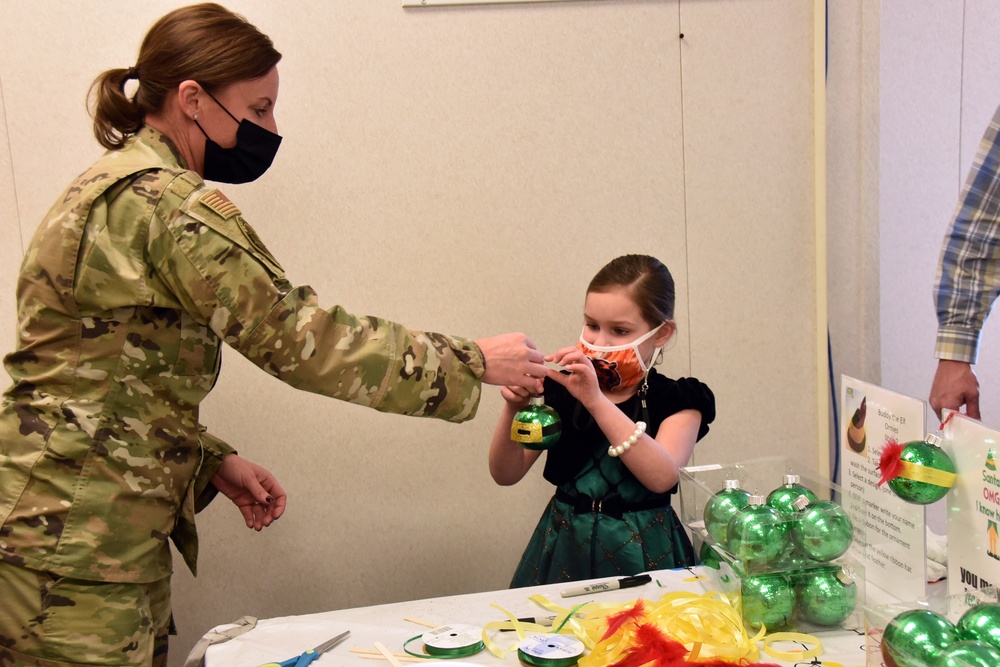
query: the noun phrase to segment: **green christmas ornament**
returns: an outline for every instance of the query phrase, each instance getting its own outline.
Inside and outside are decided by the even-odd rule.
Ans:
[[[887,667],[925,667],[936,664],[945,650],[960,639],[955,625],[942,615],[928,609],[917,609],[903,612],[891,620],[885,629],[882,638],[882,655]]]
[[[967,641],[976,641],[988,644],[995,648],[1000,650],[1000,603],[984,603],[971,608],[962,615],[957,624],[959,639]],[[998,661],[995,666],[1000,665]]]
[[[849,517],[840,505],[832,501],[818,500],[810,502],[801,496],[795,502],[795,507],[801,511],[791,525],[792,540],[796,547],[803,555],[818,561],[830,561],[844,554],[849,548],[853,539],[853,525]]]
[[[925,505],[935,502],[944,497],[956,479],[956,469],[951,459],[938,445],[942,439],[936,435],[930,434],[922,441],[914,441],[901,445],[895,440],[888,441],[883,448],[878,467],[881,473],[880,486],[886,482],[894,493],[906,502]]]
[[[710,569],[719,570],[721,566],[721,558],[715,548],[707,541],[703,541],[699,553],[699,561],[701,565]]]
[[[798,609],[805,620],[816,625],[827,626],[839,625],[853,613],[857,602],[857,587],[852,577],[841,569],[833,570],[823,569],[803,574],[797,591]]]
[[[842,566],[838,564],[828,563],[820,563],[812,559],[793,553],[790,557],[782,561],[782,565],[786,574],[787,574],[795,587],[799,590],[812,576],[823,572],[830,573],[835,575],[841,571]]]
[[[997,667],[1000,663],[1000,650],[990,645],[977,641],[960,641],[944,650],[934,667]]]
[[[517,412],[511,426],[511,440],[517,442],[527,449],[536,450],[545,450],[556,444],[561,434],[561,420],[557,412],[549,406],[544,404],[544,396],[535,396],[529,399],[529,404]]]
[[[798,511],[792,504],[799,497],[804,495],[811,502],[819,500],[813,491],[801,484],[799,475],[793,474],[785,474],[782,486],[775,489],[767,496],[766,503],[783,514],[790,517]]]
[[[795,591],[788,578],[780,574],[752,575],[743,580],[741,590],[741,611],[744,624],[757,631],[762,625],[769,631],[787,626],[792,619],[795,607],[796,597]]]
[[[727,543],[727,527],[733,515],[748,504],[750,493],[740,488],[738,480],[732,479],[725,481],[724,488],[709,499],[704,508],[703,516],[706,529],[709,535],[716,543],[725,547]]]
[[[765,497],[760,495],[751,495],[747,506],[733,515],[727,527],[727,549],[738,559],[744,562],[748,570],[759,569],[775,562],[785,553],[789,545],[788,527],[784,517],[776,510],[765,503]]]

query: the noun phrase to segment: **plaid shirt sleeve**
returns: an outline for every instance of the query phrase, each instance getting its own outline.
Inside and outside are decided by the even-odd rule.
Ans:
[[[935,358],[976,363],[981,329],[995,300],[1000,294],[1000,135],[1000,108],[999,106],[981,141],[973,164],[964,186],[952,221],[945,236],[935,278],[935,302],[938,320],[938,328],[935,352]]]

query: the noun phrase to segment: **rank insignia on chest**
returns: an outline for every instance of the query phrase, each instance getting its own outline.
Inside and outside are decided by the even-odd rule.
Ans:
[[[199,201],[211,209],[223,218],[228,219],[240,213],[239,208],[220,191],[217,189],[212,189],[200,197]]]

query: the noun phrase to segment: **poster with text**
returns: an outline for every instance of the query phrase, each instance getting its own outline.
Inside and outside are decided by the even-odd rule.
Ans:
[[[965,590],[986,588],[1000,584],[1000,556],[998,552],[998,517],[1000,513],[1000,478],[996,464],[997,452],[1000,448],[1000,432],[962,414],[956,413],[946,419],[941,446],[952,459],[958,474],[955,483],[945,499],[948,505],[947,522],[948,589],[950,594],[957,594]]]
[[[878,468],[883,446],[892,439],[900,443],[923,439],[925,435],[925,402],[847,376],[841,376],[841,423],[840,427],[841,487],[845,494],[855,494],[863,498],[863,503],[843,503],[856,525],[865,527],[858,533],[863,537],[866,581],[899,600],[920,598],[926,593],[926,555],[924,506],[904,503],[886,484],[879,486],[880,474]]]

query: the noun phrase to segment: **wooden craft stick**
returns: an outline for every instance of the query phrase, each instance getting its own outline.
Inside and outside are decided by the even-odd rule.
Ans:
[[[358,657],[362,659],[385,661],[385,657],[377,652],[370,654],[360,654]],[[397,658],[398,661],[404,663],[417,663],[423,661],[420,659],[407,656],[404,658]]]
[[[376,650],[353,647],[349,651],[360,655],[360,657],[384,660],[384,658],[380,652]],[[407,654],[398,652],[392,654],[402,661],[410,661],[419,662],[421,658],[415,658]]]
[[[374,642],[374,646],[385,658],[389,662],[392,667],[403,667],[401,662],[382,644],[378,642]]]
[[[431,623],[423,620],[407,616],[403,620],[420,625],[422,625],[430,628],[434,628],[438,627],[438,624]]]

